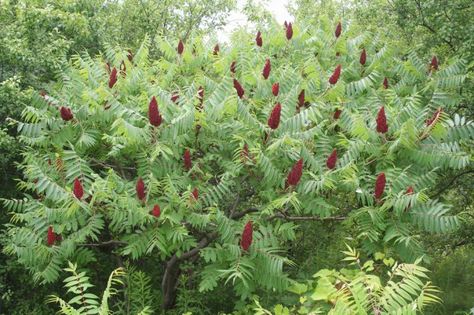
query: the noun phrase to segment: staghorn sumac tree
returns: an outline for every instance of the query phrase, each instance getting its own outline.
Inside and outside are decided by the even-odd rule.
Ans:
[[[355,242],[368,255],[389,247],[402,261],[412,261],[423,253],[420,233],[447,233],[457,228],[459,217],[449,214],[449,206],[430,197],[430,189],[445,170],[467,168],[471,158],[458,144],[473,138],[474,124],[457,115],[450,117],[441,108],[449,108],[456,104],[457,93],[464,79],[464,61],[455,60],[432,71],[429,60],[420,60],[414,53],[401,56],[369,34],[353,34],[347,25],[341,34],[329,24],[316,28],[293,22],[291,40],[286,39],[286,30],[279,25],[261,33],[266,45],[255,45],[253,34],[236,33],[232,45],[222,46],[218,54],[199,39],[182,43],[186,49],[176,50],[181,40],[155,39],[163,57],[158,60],[148,60],[149,42],[147,38],[129,60],[129,51],[109,48],[101,57],[75,56],[54,90],[35,97],[16,123],[25,147],[24,160],[20,166],[25,178],[18,184],[26,193],[24,199],[3,201],[12,213],[12,223],[8,229],[9,242],[4,251],[17,257],[39,282],[55,282],[68,259],[86,265],[95,260],[97,250],[108,249],[107,254],[137,260],[151,260],[162,266],[161,281],[164,309],[173,307],[182,262],[199,260],[200,291],[212,290],[221,282],[232,285],[243,299],[257,289],[282,290],[291,282],[283,267],[292,263],[285,255],[285,247],[296,238],[299,221],[343,221],[354,231]],[[79,179],[82,191],[79,199],[73,188]],[[359,62],[361,49],[367,51],[364,66]],[[245,93],[236,92],[235,81],[246,88]],[[62,108],[69,108],[71,116],[64,120]],[[279,85],[277,94],[271,87],[276,81]]]

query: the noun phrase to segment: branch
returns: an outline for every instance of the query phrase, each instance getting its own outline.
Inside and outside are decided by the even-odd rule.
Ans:
[[[437,34],[437,32],[434,28],[427,24],[427,22],[423,14],[423,13],[420,2],[419,0],[415,1],[417,7],[420,14],[421,20],[421,26],[423,26],[428,29],[428,30],[434,34]],[[457,51],[456,50],[450,40],[449,42],[447,39],[441,38],[441,40],[447,44],[453,51]]]
[[[268,218],[268,220],[272,220],[276,218],[282,219],[290,221],[342,221],[348,218],[345,216],[333,216],[329,217],[309,216],[288,216],[282,213],[278,213]]]
[[[230,215],[230,219],[236,220],[241,218],[247,214],[247,213],[258,212],[259,210],[259,209],[252,207],[237,213],[233,213]]]
[[[107,241],[99,243],[93,243],[79,244],[79,246],[94,247],[110,246],[111,245],[113,246],[118,245],[116,246],[123,245],[127,245],[127,243],[122,241],[114,240],[110,240],[108,241]]]
[[[214,232],[209,234],[202,238],[196,247],[184,253],[179,257],[177,257],[177,260],[180,261],[190,258],[194,256],[199,253],[200,250],[208,246],[211,241],[215,238],[217,237],[217,232]]]
[[[454,182],[465,174],[474,173],[474,169],[471,169],[458,174],[451,179],[448,184],[443,187],[436,192],[436,193],[429,197],[432,199],[437,197],[447,190]]]

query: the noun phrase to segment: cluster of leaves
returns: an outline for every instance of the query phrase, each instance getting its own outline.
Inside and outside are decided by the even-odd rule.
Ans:
[[[374,260],[367,260],[362,264],[357,251],[350,248],[344,253],[348,256],[343,260],[350,261],[356,268],[336,270],[323,269],[314,275],[315,280],[311,280],[306,283],[295,283],[289,290],[299,296],[299,305],[288,307],[279,304],[273,307],[273,313],[262,307],[258,300],[255,300],[254,313],[260,315],[317,314],[406,314],[415,314],[424,310],[428,306],[441,302],[437,296],[439,290],[428,281],[428,270],[420,266],[420,260],[410,264],[397,264],[392,258],[387,258],[381,253],[377,253]],[[374,269],[384,269],[390,267],[387,273],[387,279],[381,278]]]
[[[430,199],[427,193],[445,170],[467,168],[471,159],[458,142],[474,137],[474,124],[457,114],[451,118],[441,109],[454,106],[464,78],[465,63],[460,59],[434,68],[413,53],[403,56],[369,34],[354,33],[344,25],[323,20],[318,26],[293,23],[290,37],[286,28],[276,25],[261,33],[263,45],[255,45],[252,35],[245,32],[236,33],[234,44],[214,53],[199,39],[180,43],[159,37],[154,40],[163,57],[150,61],[148,38],[135,53],[108,46],[104,55],[94,58],[84,54],[73,59],[56,88],[35,97],[16,123],[25,151],[21,166],[25,179],[18,186],[26,192],[24,199],[3,201],[13,215],[4,252],[18,257],[36,280],[44,283],[56,281],[64,264],[70,260],[86,265],[96,259],[95,247],[113,245],[119,254],[133,260],[151,256],[168,264],[162,279],[165,301],[169,284],[181,261],[200,256],[205,265],[201,273],[200,291],[212,290],[221,281],[234,287],[244,299],[257,289],[284,290],[291,284],[283,266],[293,264],[284,254],[284,247],[295,239],[296,221],[327,220],[344,220],[355,228],[357,241],[366,253],[371,254],[388,249],[401,259],[413,261],[424,252],[419,239],[421,232],[446,233],[457,229],[459,218],[449,214],[449,205]],[[381,129],[378,123],[382,107],[386,126]],[[246,93],[235,93],[234,78]],[[246,242],[240,242],[245,224]],[[277,82],[278,92],[271,88]]]

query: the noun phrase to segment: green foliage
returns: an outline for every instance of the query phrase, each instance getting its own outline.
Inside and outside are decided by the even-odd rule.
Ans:
[[[345,252],[347,256],[344,260],[348,261],[356,268],[336,270],[322,269],[313,276],[316,280],[309,280],[304,283],[294,283],[289,291],[299,296],[299,305],[288,307],[279,304],[274,307],[273,312],[263,308],[259,302],[255,300],[254,314],[283,315],[296,313],[301,314],[406,314],[421,314],[427,306],[439,303],[440,299],[436,296],[440,292],[427,279],[428,270],[420,266],[418,261],[412,264],[396,264],[392,258],[388,259],[381,253],[377,253],[374,260],[368,260],[363,263],[359,257],[359,253],[352,248]],[[375,269],[390,267],[386,279],[378,276]]]
[[[146,261],[164,265],[164,271],[130,269],[124,281],[123,300],[113,305],[124,314],[153,312],[174,302],[181,311],[194,312],[208,307],[192,293],[199,289],[198,297],[231,287],[243,301],[255,293],[286,292],[300,263],[311,261],[295,261],[294,249],[299,245],[306,231],[330,221],[326,231],[343,220],[344,232],[368,256],[382,252],[406,263],[390,271],[399,281],[388,283],[377,297],[388,313],[396,300],[410,306],[414,299],[431,293],[432,287],[405,287],[404,279],[416,276],[424,281],[424,271],[416,259],[426,253],[425,241],[427,234],[448,236],[460,228],[463,217],[436,188],[446,174],[468,172],[472,158],[468,147],[474,137],[473,121],[456,113],[468,75],[470,61],[459,58],[442,59],[439,71],[428,71],[429,58],[415,50],[401,50],[373,32],[362,32],[359,24],[344,24],[343,36],[335,41],[333,33],[337,19],[297,20],[293,39],[287,42],[280,25],[263,25],[264,47],[254,47],[253,35],[242,30],[233,34],[231,45],[222,45],[220,54],[212,55],[213,40],[190,32],[208,14],[215,17],[203,30],[219,23],[233,2],[188,2],[124,1],[97,8],[98,2],[68,3],[36,1],[28,3],[30,10],[22,10],[12,1],[1,12],[4,21],[17,21],[6,29],[4,42],[17,50],[4,52],[6,73],[15,73],[15,54],[24,56],[24,83],[39,87],[62,67],[56,84],[52,82],[45,98],[34,93],[15,102],[23,113],[11,119],[24,149],[19,169],[24,174],[17,186],[26,194],[20,199],[5,198],[2,203],[13,219],[7,228],[3,252],[14,257],[29,271],[37,283],[55,283],[67,261],[75,261],[81,267],[93,267],[105,257],[112,265],[119,255],[138,265]],[[340,291],[338,309],[353,308],[354,297],[361,297],[354,303],[363,309],[371,295],[361,289],[352,296]],[[299,157],[304,159],[304,174],[297,187],[284,187],[287,174]],[[157,129],[148,124],[147,109],[151,97],[156,96],[163,122]],[[254,222],[253,242],[248,252],[239,247],[243,226],[249,219]],[[281,124],[274,132],[267,125],[268,116],[276,101],[282,104]],[[384,105],[390,132],[384,135],[377,133],[374,120],[380,107]],[[387,175],[387,185],[382,200],[373,199],[374,180],[381,171]],[[125,67],[112,90],[108,85],[107,61],[118,69]],[[340,271],[326,276],[348,280],[357,289],[366,281]],[[139,175],[146,183],[146,199],[142,202],[136,198],[135,185]],[[342,64],[342,77],[334,87],[326,81],[337,64]],[[73,180],[79,177],[86,193],[81,201],[73,196]],[[171,30],[186,40],[183,56],[176,55],[177,38],[167,36]],[[59,116],[59,106],[71,107],[75,119],[65,123]],[[49,226],[63,238],[51,247],[45,242]],[[336,169],[328,170],[325,159],[336,148],[339,158]],[[77,307],[99,313],[97,295]],[[231,85],[234,76],[245,88],[245,98],[239,99]],[[266,57],[273,62],[269,80],[262,79],[261,70]],[[185,149],[191,149],[192,170],[184,170],[182,156]],[[70,266],[80,288],[88,287],[88,278]],[[6,97],[19,94],[18,84],[4,84]],[[297,110],[297,96],[305,88],[307,106]],[[367,49],[368,61],[364,68],[358,61],[361,48]],[[24,35],[29,25],[38,25],[43,34]],[[416,293],[392,297],[390,290],[402,288]],[[440,107],[444,110],[434,125],[426,123]],[[163,300],[150,298],[157,294],[155,283],[162,283]],[[162,207],[159,219],[149,213],[155,203]],[[280,95],[271,95],[271,83],[280,82]],[[178,285],[180,297],[166,301],[166,297]],[[184,8],[184,20],[176,18],[175,6]],[[66,302],[58,300],[64,312],[74,312]],[[389,77],[390,89],[382,89],[383,77]],[[150,25],[165,23],[163,32],[157,27],[150,33]],[[233,76],[228,67],[236,60],[237,72]],[[203,103],[197,97],[200,86],[205,90]],[[343,109],[339,120],[332,118],[335,109]],[[63,57],[74,52],[80,52],[67,63]],[[195,187],[199,192],[198,201],[190,196]],[[175,285],[166,288],[165,282],[170,276]],[[179,93],[177,104],[170,100],[173,93]],[[370,264],[360,267],[361,272],[370,272]],[[414,194],[406,195],[408,186],[414,187]],[[244,144],[249,147],[248,157],[243,154]],[[178,274],[188,267],[190,276]],[[7,149],[12,138],[0,144]],[[121,30],[136,27],[134,34]],[[132,46],[133,60],[126,58]],[[316,253],[320,256],[335,256],[331,253]]]
[[[48,303],[57,303],[60,307],[59,313],[67,315],[94,314],[105,315],[110,314],[109,309],[109,299],[119,291],[114,286],[124,285],[121,279],[125,274],[122,268],[118,268],[111,273],[104,291],[100,303],[99,301],[99,297],[87,290],[93,286],[90,282],[88,277],[85,272],[79,272],[77,269],[77,265],[69,263],[69,267],[64,269],[66,271],[71,273],[72,275],[64,280],[65,288],[67,288],[67,292],[73,295],[73,296],[68,302],[57,296],[52,296],[48,299]],[[136,314],[150,314],[141,312]]]

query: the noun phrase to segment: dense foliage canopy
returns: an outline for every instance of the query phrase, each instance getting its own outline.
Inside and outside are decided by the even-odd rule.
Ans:
[[[8,112],[10,133],[0,145],[20,142],[3,163],[18,159],[17,196],[2,199],[11,222],[5,225],[4,251],[13,267],[27,270],[36,285],[49,289],[49,302],[58,303],[63,314],[152,314],[167,310],[171,313],[237,313],[280,314],[321,312],[335,314],[411,314],[428,309],[436,313],[442,292],[429,279],[428,267],[437,248],[436,241],[443,237],[458,246],[469,243],[469,203],[462,214],[457,208],[460,196],[450,196],[447,191],[459,176],[471,173],[473,126],[463,88],[469,83],[470,54],[448,57],[399,45],[395,40],[359,26],[356,9],[353,20],[308,14],[282,25],[267,22],[254,32],[241,29],[233,34],[230,43],[217,43],[213,37],[201,36],[185,26],[176,38],[168,33],[183,26],[165,24],[159,35],[140,27],[142,40],[138,45],[130,32],[111,41],[109,34],[98,41],[80,33],[49,34],[52,41],[62,40],[65,46],[58,51],[57,64],[48,63],[48,55],[30,55],[24,77],[5,80],[0,93],[20,105]],[[205,12],[216,19],[208,25],[217,25],[231,3],[206,11],[207,1],[191,12]],[[105,18],[83,16],[84,30],[93,30],[89,23],[100,23],[107,28],[112,8],[104,7]],[[173,5],[137,1],[144,5],[144,12],[162,12]],[[32,14],[12,2],[2,7],[3,16],[15,8],[16,15]],[[123,30],[136,23],[132,17],[114,30]],[[27,23],[19,21],[16,27],[31,36]],[[89,49],[70,56],[73,45]],[[135,11],[141,21],[157,17]],[[11,60],[4,69],[14,72],[17,62]],[[118,6],[124,11],[133,6],[131,0]],[[72,30],[81,25],[70,19]],[[42,60],[51,68],[33,64]],[[302,1],[299,6],[308,8],[312,5]],[[59,282],[64,278],[67,295]],[[89,289],[101,281],[99,290]],[[473,187],[465,186],[467,195]]]

